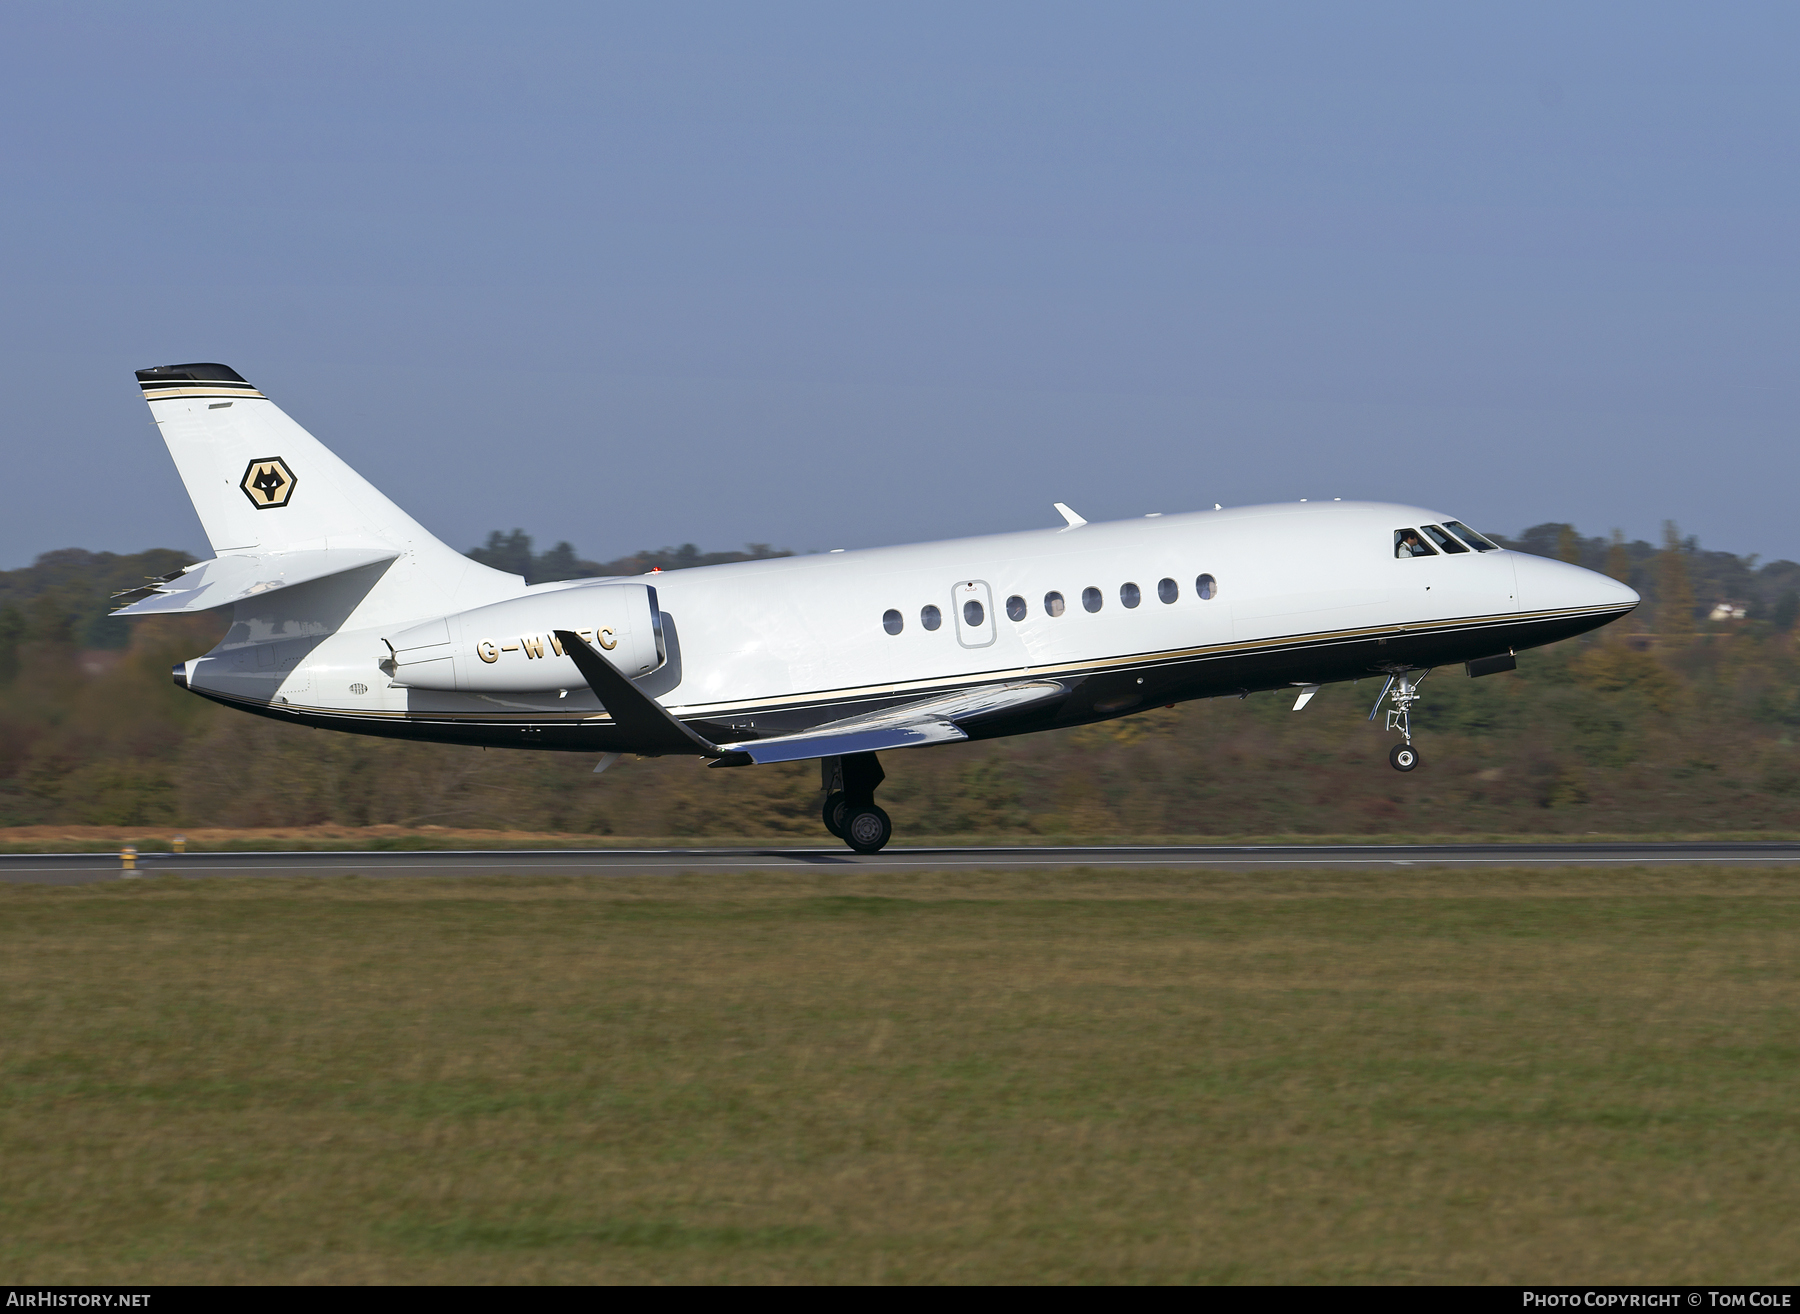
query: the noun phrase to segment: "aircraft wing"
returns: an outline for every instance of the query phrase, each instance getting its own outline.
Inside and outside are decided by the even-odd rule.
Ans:
[[[635,685],[573,631],[556,630],[559,641],[616,723],[648,752],[705,755],[719,759],[714,765],[762,764],[885,750],[968,738],[960,724],[1001,712],[1053,701],[1067,694],[1063,683],[1045,680],[995,683],[948,694],[929,695],[909,703],[819,726],[798,734],[719,744],[703,739]]]
[[[382,548],[330,548],[249,555],[232,555],[209,560],[115,596],[135,599],[111,613],[116,617],[205,611],[271,591],[398,558],[399,550]]]
[[[797,734],[721,745],[763,764],[835,756],[967,739],[961,723],[1058,699],[1067,692],[1061,682],[1040,680],[987,685],[946,695],[934,695],[910,703],[816,727]]]

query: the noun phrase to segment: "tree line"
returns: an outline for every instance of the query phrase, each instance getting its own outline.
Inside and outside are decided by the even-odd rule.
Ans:
[[[598,563],[578,558],[572,544],[562,540],[546,551],[533,553],[533,538],[517,527],[508,534],[492,530],[483,546],[468,550],[467,556],[495,568],[524,577],[528,584],[588,578],[640,575],[653,570],[670,570],[794,555],[792,551],[758,543],[747,544],[745,550],[702,553],[694,544],[643,550],[609,562]]]
[[[1707,550],[1669,524],[1659,546],[1547,523],[1501,542],[1613,573],[1645,595],[1645,608],[1605,631],[1521,656],[1518,673],[1468,681],[1458,668],[1433,675],[1416,718],[1427,767],[1404,778],[1384,766],[1385,738],[1363,720],[1379,681],[1328,687],[1300,714],[1284,694],[1206,701],[1045,736],[889,754],[882,798],[904,834],[1125,837],[1285,834],[1746,832],[1800,830],[1800,658],[1793,629],[1800,603],[1800,565]],[[389,742],[301,729],[227,710],[171,686],[169,666],[211,648],[224,626],[213,614],[123,622],[106,617],[108,596],[192,559],[170,550],[121,555],[67,549],[0,576],[0,824],[138,827],[450,826],[626,836],[817,836],[817,773],[813,764],[713,772],[681,759],[628,761],[595,778],[588,757]],[[776,554],[762,544],[736,554],[665,548],[606,563],[582,562],[565,543],[541,553],[517,530],[470,552],[532,579],[578,578]],[[1717,602],[1742,605],[1745,620],[1711,620]]]

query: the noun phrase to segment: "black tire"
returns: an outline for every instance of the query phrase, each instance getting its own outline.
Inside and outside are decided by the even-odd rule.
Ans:
[[[853,851],[864,854],[878,853],[888,842],[892,833],[892,823],[885,811],[872,805],[848,811],[844,818],[844,840]]]
[[[829,792],[823,804],[822,819],[825,827],[835,838],[846,839],[846,833],[843,827],[844,812],[846,807],[846,797],[842,790]]]
[[[1416,749],[1410,744],[1401,743],[1394,746],[1389,755],[1390,764],[1397,770],[1403,772],[1410,772],[1419,765],[1420,757]]]

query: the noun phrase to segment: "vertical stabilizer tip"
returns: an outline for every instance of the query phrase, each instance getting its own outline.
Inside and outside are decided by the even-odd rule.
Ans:
[[[241,375],[225,365],[214,363],[189,363],[136,370],[136,376],[140,381],[155,380],[178,380],[211,381],[245,383]]]
[[[134,372],[146,399],[159,399],[175,396],[191,396],[216,393],[221,395],[255,397],[261,396],[242,376],[227,366],[216,363],[191,363],[141,369]]]

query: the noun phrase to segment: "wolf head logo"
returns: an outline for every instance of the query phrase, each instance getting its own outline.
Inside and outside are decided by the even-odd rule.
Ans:
[[[257,509],[273,509],[288,506],[298,481],[283,459],[278,457],[261,458],[251,461],[239,485]]]

